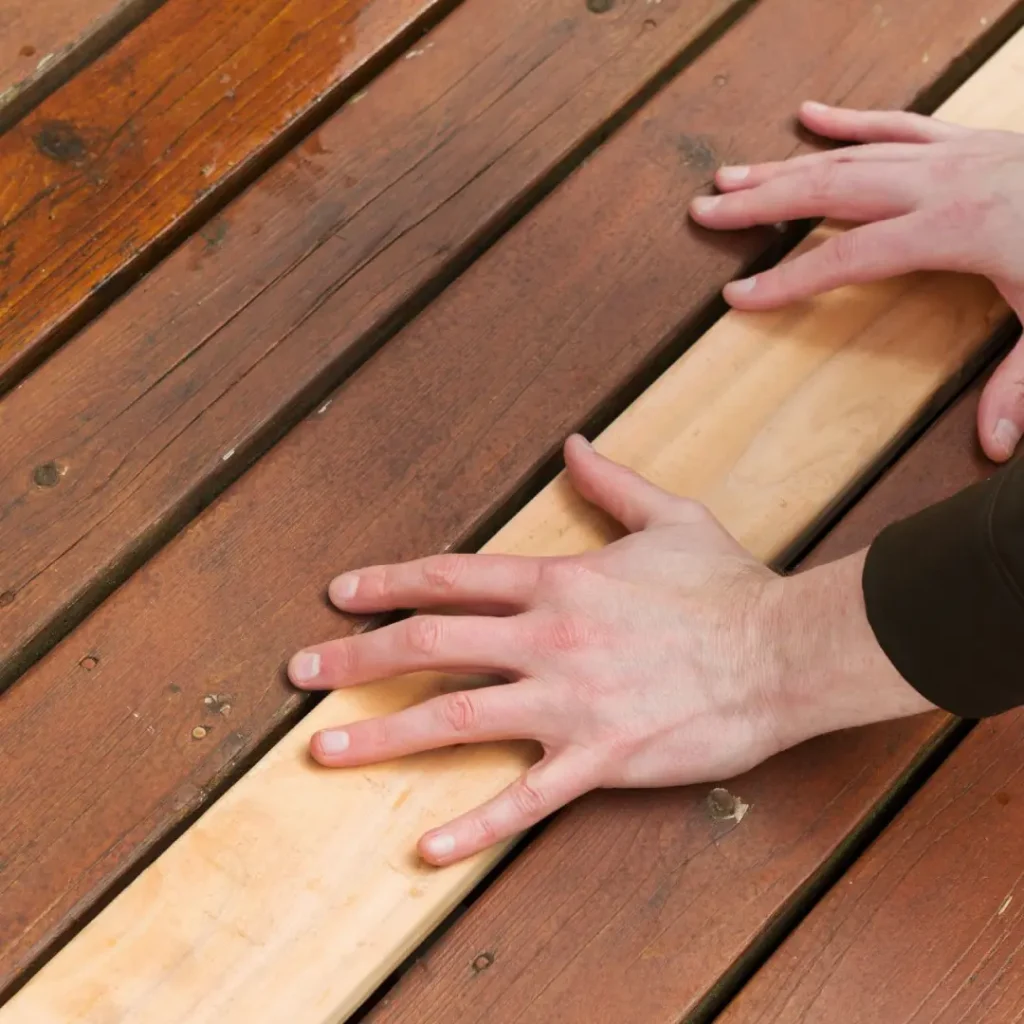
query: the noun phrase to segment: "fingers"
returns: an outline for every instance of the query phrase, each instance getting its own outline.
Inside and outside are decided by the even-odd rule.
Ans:
[[[996,370],[985,387],[978,409],[978,429],[982,446],[987,456],[997,462],[1005,462],[1015,453],[1024,430],[1024,339],[1021,339]]]
[[[421,856],[430,863],[441,866],[463,859],[520,833],[596,786],[598,782],[591,757],[582,752],[566,752],[543,761],[489,802],[443,827],[424,836],[419,845]]]
[[[537,584],[540,562],[535,559],[496,555],[445,554],[392,565],[374,566],[340,576],[330,583],[329,594],[334,604],[343,610],[355,613],[369,613],[401,608],[416,608],[452,605],[491,605],[518,608],[529,603]]]
[[[900,111],[862,111],[846,109],[808,101],[800,106],[799,118],[806,127],[817,134],[837,140],[865,143],[885,142],[906,143],[932,143],[945,141],[966,134],[968,129],[918,114]]]
[[[968,269],[953,265],[961,258],[943,244],[941,235],[934,230],[932,214],[916,213],[907,216],[866,225],[838,234],[812,250],[754,277],[728,284],[724,292],[726,300],[737,309],[762,310],[777,308],[791,302],[803,300],[841,286],[874,281],[922,269]]]
[[[605,511],[631,532],[637,532],[657,523],[678,520],[681,499],[659,488],[633,471],[602,456],[582,436],[574,435],[567,440],[564,452],[567,470],[572,484],[584,499]]]
[[[523,623],[517,619],[487,617],[418,615],[373,631],[329,642],[300,651],[289,661],[288,676],[295,685],[308,689],[331,689],[350,686],[392,676],[427,670],[472,673],[519,674],[526,642]]]
[[[808,170],[827,164],[854,163],[900,164],[921,158],[922,146],[913,144],[883,143],[847,147],[793,157],[786,160],[762,163],[749,166],[729,166],[720,168],[715,177],[715,182],[721,193],[756,187],[774,178]]]
[[[320,730],[311,740],[311,752],[318,762],[329,767],[344,767],[377,763],[458,744],[517,739],[540,739],[553,715],[546,692],[538,683],[524,682],[445,694],[385,717],[353,723],[343,728]]]
[[[806,218],[828,217],[848,221],[872,221],[890,218],[908,213],[919,199],[920,185],[916,176],[899,169],[896,165],[830,161],[821,161],[805,165],[802,169],[771,177],[760,186],[733,191],[724,195],[697,197],[691,205],[692,215],[703,226],[713,229],[737,229]]]

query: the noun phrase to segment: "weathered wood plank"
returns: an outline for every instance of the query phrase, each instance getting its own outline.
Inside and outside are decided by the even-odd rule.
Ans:
[[[582,168],[344,386],[321,416],[315,414],[0,700],[0,842],[6,862],[0,875],[0,984],[9,983],[173,827],[199,808],[242,759],[304,704],[285,684],[279,667],[298,644],[366,625],[339,618],[315,598],[328,575],[349,565],[391,560],[462,544],[528,481],[569,431],[587,420],[682,331],[699,320],[722,284],[762,248],[766,236],[710,237],[689,225],[685,207],[718,159],[782,156],[798,148],[789,130],[794,97],[806,95],[870,106],[905,105],[986,29],[955,0],[902,3],[880,36],[876,4],[767,0],[681,75]],[[340,262],[348,247],[336,241],[306,277],[288,281],[235,318],[233,330],[263,334],[263,344],[222,404],[211,400],[224,389],[217,353],[235,359],[224,335],[186,362],[197,376],[171,377],[177,428],[152,438],[134,421],[143,467],[163,445],[172,454],[108,510],[113,523],[133,501],[147,502],[177,474],[192,473],[190,458],[218,465],[259,397],[314,378],[345,346],[331,347],[389,285],[390,264],[354,292],[337,291],[318,310],[306,294],[325,295],[347,271]],[[201,336],[189,303],[163,345]],[[291,164],[292,181],[317,182],[305,165],[331,166],[308,149]],[[204,443],[194,431],[176,448],[175,431],[202,413]],[[929,46],[929,63],[903,61],[909,39]],[[117,306],[123,331],[131,328],[131,299]],[[180,268],[203,255],[198,242],[182,251]],[[250,259],[254,245],[246,223],[238,252]],[[295,225],[314,243],[324,224]],[[186,385],[201,389],[195,405],[182,396]],[[199,261],[188,282],[214,272]],[[473,181],[458,194],[481,203]],[[991,19],[1012,6],[990,0]],[[122,363],[97,363],[109,378]],[[137,457],[131,446],[111,458]],[[97,370],[94,388],[109,387]]]
[[[558,817],[501,875],[446,935],[417,962],[367,1018],[368,1024],[454,1024],[546,1021],[587,1022],[679,1021],[702,1000],[708,984],[750,948],[885,794],[897,787],[917,756],[942,736],[948,721],[938,714],[822,738],[787,753],[728,785],[752,806],[741,827],[730,833],[709,821],[702,792],[594,793]],[[976,442],[975,411],[979,388],[974,386],[905,454],[803,561],[802,569],[834,560],[865,547],[883,526],[938,501],[993,472]]]
[[[529,744],[466,746],[348,772],[327,771],[310,761],[309,738],[327,725],[378,716],[464,683],[458,676],[424,673],[328,694],[316,708],[20,992],[0,1017],[7,1024],[139,1019],[155,1024],[285,1017],[298,1023],[344,1020],[492,866],[508,843],[441,871],[427,868],[415,858],[417,835],[498,793],[537,756]],[[599,436],[596,447],[662,486],[703,499],[737,537],[762,558],[776,558],[815,523],[915,421],[948,381],[977,353],[1008,310],[993,288],[980,278],[918,275],[840,292],[778,314],[728,314]],[[621,532],[577,497],[562,476],[541,492],[483,548],[492,552],[559,556],[602,545]],[[529,1007],[536,1017],[650,1021],[648,975],[660,975],[677,947],[656,934],[630,968],[638,992],[607,994],[608,957],[603,954],[574,998],[542,984]],[[727,861],[751,849],[763,865],[764,835],[775,823],[771,795],[762,791],[757,825],[717,821],[707,814],[704,790],[687,789],[680,799],[693,848],[683,860],[704,861],[704,879],[688,878],[686,900],[701,905],[711,877],[736,883]],[[750,918],[751,895],[719,901],[701,934],[719,925],[726,939],[672,973],[701,998],[743,952],[735,933],[761,928],[793,894],[784,873]],[[1024,51],[1024,31],[944,107],[946,116],[964,123],[1024,127],[1024,91],[1016,60]],[[859,814],[826,840],[830,853],[915,759],[921,746],[871,762],[874,786],[858,794]],[[328,411],[321,426],[297,431],[277,453],[306,449],[292,472],[311,468],[316,444],[343,415]],[[823,770],[800,795],[815,808],[820,787],[848,790],[849,775]],[[452,1001],[445,1000],[440,1019],[452,1021]],[[433,307],[448,312],[460,302],[454,297]],[[804,877],[822,862],[803,862]],[[521,1020],[521,1005],[502,1015]],[[338,406],[353,395],[342,388]],[[591,1012],[578,1008],[589,995]]]
[[[165,0],[5,0],[0,6],[0,132],[7,127],[160,5]]]
[[[433,288],[514,215],[541,181],[729,9],[729,0],[664,0],[654,20],[642,4],[595,16],[578,0],[539,0],[498,6],[481,1],[465,4],[303,145],[0,403],[0,672],[0,687],[44,647],[55,624],[95,600],[242,468],[318,389],[323,392]],[[176,147],[171,173],[142,174],[128,196],[111,193],[107,239],[113,259],[152,202],[164,214],[200,180],[212,146],[227,148],[236,129],[244,151],[268,110],[249,122],[199,100],[195,143]],[[282,47],[309,27],[313,42],[353,16],[348,5],[336,1],[313,31],[318,0],[261,0],[258,12],[286,8],[294,18],[272,20],[267,34]],[[272,73],[254,43],[253,107],[278,110]],[[372,10],[407,19],[424,0],[377,0]],[[185,17],[199,0],[173,0],[160,14],[179,13],[178,46],[190,44]],[[221,61],[231,64],[230,48],[214,57],[204,86],[222,98]],[[316,69],[333,76],[337,61],[328,48],[308,70],[293,76],[298,89]],[[709,166],[690,168],[670,150],[690,189],[705,179]],[[150,166],[148,144],[125,159],[129,175]],[[72,275],[92,275],[96,267],[78,260],[71,246],[65,259]],[[280,73],[290,76],[307,47],[296,43]],[[384,29],[368,21],[360,40],[380,42]],[[207,16],[229,18],[233,8],[206,4]],[[244,27],[226,27],[228,41],[247,38]],[[29,305],[35,314],[50,308],[38,294]],[[164,127],[178,131],[184,111]]]
[[[114,48],[55,93],[0,140],[0,267],[0,391],[9,385],[206,216],[222,198],[291,144],[323,106],[336,102],[421,24],[452,6],[446,0],[169,0]]]
[[[771,957],[720,1019],[725,1024],[763,1024],[799,1021],[804,1024],[885,1022],[895,1024],[951,1024],[968,1021],[989,1024],[1017,1024],[1024,1011],[1024,712],[1018,711],[978,724],[875,842]]]

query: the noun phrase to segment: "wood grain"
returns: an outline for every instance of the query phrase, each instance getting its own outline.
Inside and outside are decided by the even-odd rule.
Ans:
[[[302,709],[304,699],[285,685],[280,666],[298,645],[367,625],[339,618],[321,600],[323,582],[346,566],[399,559],[463,544],[530,481],[567,432],[585,422],[681,333],[700,320],[722,283],[764,245],[764,236],[711,237],[691,227],[684,211],[716,160],[785,154],[798,148],[790,131],[793,96],[816,95],[868,106],[905,105],[984,30],[955,0],[901,4],[880,37],[875,4],[767,0],[685,71],[593,158],[346,383],[343,388],[0,700],[0,984],[9,984],[174,827],[200,808],[246,756]],[[341,303],[378,294],[381,284],[324,305],[283,343],[267,349],[228,403],[185,408],[184,424],[205,409],[206,460],[217,463],[232,449],[231,410],[258,408],[257,395],[308,375],[361,306]],[[236,327],[250,333],[282,323],[304,283],[296,278]],[[163,438],[171,456],[121,504],[147,500],[174,475],[192,472],[187,449]],[[343,246],[327,249],[312,293],[325,294]],[[216,352],[231,352],[223,338],[194,357],[217,388]],[[930,63],[903,61],[908,40],[929,42]],[[130,359],[99,363],[107,377]],[[203,338],[187,317],[175,329]],[[245,257],[252,258],[252,237],[240,229]],[[308,152],[292,168],[301,179]],[[472,182],[458,194],[479,198]]]
[[[153,11],[164,0],[5,0],[0,6],[0,131],[4,129],[114,41]]]
[[[151,1024],[228,1020],[335,1021],[345,1019],[493,865],[508,843],[444,870],[428,869],[414,855],[417,835],[496,794],[518,776],[534,755],[529,745],[466,746],[350,772],[325,771],[308,758],[308,738],[319,728],[387,713],[462,684],[458,677],[425,673],[331,693],[33,979],[0,1014],[3,1024],[144,1019]],[[846,289],[775,314],[727,314],[598,438],[595,446],[664,487],[699,498],[759,557],[773,559],[833,505],[981,347],[1008,310],[993,288],[980,278],[916,275],[868,287]],[[568,554],[601,545],[619,534],[614,526],[574,494],[563,475],[550,484],[485,545],[484,551],[540,555]],[[971,80],[942,113],[961,122],[1024,127],[1024,92],[1016,61],[1024,49],[1024,33]],[[755,849],[747,833],[763,827],[709,821],[702,792],[688,791],[680,802],[699,812],[689,834],[704,850],[727,838]],[[684,974],[701,996],[729,965],[735,948],[725,944],[703,975]],[[606,1020],[643,1019],[633,998],[611,1015],[608,1001],[601,1002]],[[676,948],[658,940],[642,973],[657,973],[654,960]],[[876,780],[907,768],[875,760]],[[565,1017],[565,1000],[559,999],[537,1018]],[[698,903],[706,888],[690,878],[689,899]],[[734,929],[738,914],[719,914]]]
[[[324,393],[432,288],[513,215],[540,182],[728,9],[727,0],[665,0],[652,30],[643,4],[595,16],[578,0],[541,0],[496,6],[480,0],[465,4],[383,75],[126,297],[0,403],[0,596],[0,686],[31,660],[53,632],[112,586],[242,468],[318,389]],[[351,4],[335,2],[323,17],[319,0],[234,0],[228,5],[201,4],[208,19],[224,18],[221,48],[196,62],[205,76],[198,91],[178,75],[150,114],[150,142],[115,160],[99,237],[84,263],[73,242],[78,216],[92,233],[95,194],[73,200],[70,239],[43,232],[43,250],[21,241],[13,258],[52,267],[48,247],[56,246],[68,271],[87,291],[105,251],[118,263],[124,239],[189,206],[213,156],[216,176],[230,171],[291,110],[352,69],[399,24],[437,3],[380,1],[355,14]],[[188,16],[199,0],[172,0],[159,15],[178,18],[162,46],[172,54],[192,47]],[[61,308],[61,297],[29,289],[22,304],[35,320]],[[691,191],[707,179],[707,165],[689,170],[672,149],[668,155]],[[197,118],[191,137],[175,147],[166,166],[158,157],[168,138]],[[333,39],[307,67],[305,52],[325,32]],[[40,288],[64,288],[69,279],[61,273],[40,281]],[[286,103],[279,95],[282,74],[298,93]],[[337,49],[346,25],[354,48],[342,57]],[[34,238],[32,217],[16,230]],[[235,86],[248,61],[253,73]],[[158,65],[169,76],[175,61]]]
[[[1024,712],[1016,711],[979,724],[874,843],[782,945],[719,1020],[726,1024],[762,1024],[797,1021],[808,1024],[841,1020],[853,1024],[882,1021],[894,1024],[950,1024],[968,1021],[989,1024],[1014,1024],[1024,1015],[1024,817]]]
[[[320,107],[364,79],[367,68],[447,2],[436,0],[169,0],[137,29],[42,104],[0,140],[0,264],[4,269],[0,300],[0,391],[26,371],[194,225],[253,170],[284,149]]]
[[[732,830],[710,821],[704,789],[592,794],[563,813],[500,875],[456,924],[410,968],[367,1019],[367,1024],[460,1024],[517,1021],[614,1022],[679,1021],[688,1015],[730,965],[737,963],[801,894],[852,833],[903,780],[917,758],[941,737],[949,725],[946,716],[934,715],[823,737],[776,758],[728,786],[752,806],[741,826]],[[801,563],[802,570],[843,557],[867,545],[881,528],[982,479],[993,471],[976,440],[975,414],[980,385],[970,388],[840,521]]]

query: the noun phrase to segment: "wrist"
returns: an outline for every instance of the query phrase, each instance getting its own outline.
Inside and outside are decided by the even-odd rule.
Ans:
[[[774,682],[776,730],[782,743],[787,747],[819,734],[934,710],[935,706],[914,689],[896,670],[877,641],[866,614],[862,580],[866,549],[844,559],[774,581],[772,636],[775,649]]]

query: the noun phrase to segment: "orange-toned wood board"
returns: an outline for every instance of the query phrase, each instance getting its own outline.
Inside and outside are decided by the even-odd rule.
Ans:
[[[710,237],[687,223],[686,206],[717,160],[785,154],[799,148],[789,129],[794,98],[809,94],[874,106],[906,105],[921,90],[948,81],[945,69],[969,43],[989,30],[951,0],[937,19],[935,3],[902,4],[880,37],[874,4],[765,0],[702,55],[534,211],[171,545],[0,699],[0,788],[5,864],[0,876],[0,984],[8,985],[190,815],[305,704],[284,682],[279,667],[297,645],[367,625],[331,614],[319,596],[326,577],[347,565],[404,557],[465,544],[534,479],[567,431],[606,414],[639,371],[686,340],[723,283],[763,248],[766,236]],[[301,396],[374,320],[381,294],[403,286],[386,260],[350,292],[334,285],[351,272],[342,235],[312,260],[309,275],[283,279],[235,317],[227,333],[186,359],[204,326],[201,284],[229,289],[198,239],[165,265],[187,273],[191,302],[168,331],[172,311],[156,304],[157,352],[173,344],[179,353],[165,380],[151,381],[143,346],[95,357],[93,375],[73,395],[130,389],[129,366],[147,375],[120,436],[62,477],[60,449],[42,448],[19,473],[53,463],[59,485],[29,490],[15,506],[36,509],[44,526],[60,519],[42,510],[80,482],[62,517],[83,506],[98,526],[70,552],[66,566],[110,566],[109,550],[89,546],[124,531],[141,547],[153,509],[177,508],[174,529],[205,491],[174,491],[176,477],[216,482],[234,457],[243,460],[286,389]],[[261,251],[255,230],[270,199],[257,188],[246,195],[254,216],[219,246],[242,264]],[[154,274],[110,313],[130,335],[140,321],[163,278]],[[490,203],[472,181],[460,189],[444,223],[457,225]],[[33,590],[4,590],[3,628],[23,629]],[[39,421],[40,406],[14,406],[45,373],[41,370],[8,398],[8,415],[24,429]],[[317,182],[305,164],[328,168],[331,156],[304,149],[289,167],[295,181]],[[930,63],[899,61],[909,41],[929,40]],[[386,250],[394,257],[420,237],[408,224]],[[91,507],[88,499],[110,477],[118,487],[125,490]],[[323,227],[305,221],[292,228],[314,243]],[[64,408],[69,421],[91,412]],[[433,234],[426,252],[444,243]]]
[[[164,0],[5,0],[0,6],[0,130],[4,130],[37,102],[156,8]]]
[[[792,910],[813,897],[818,878],[830,871],[829,863],[904,783],[921,754],[941,739],[951,724],[945,716],[934,715],[823,738],[787,753],[729,785],[751,808],[740,825],[714,821],[704,790],[592,794],[560,815],[516,858],[445,935],[413,964],[366,1018],[368,1024],[530,1024],[556,1018],[566,1024],[667,1021],[702,1019],[742,980],[748,961],[773,941]],[[839,522],[800,565],[805,570],[866,547],[881,528],[980,480],[994,470],[977,445],[975,421],[979,387],[971,387]]]
[[[331,693],[18,993],[0,1016],[4,1024],[143,1018],[152,1024],[288,1018],[298,1022],[343,1021],[493,865],[508,843],[439,871],[418,862],[413,843],[422,830],[490,797],[516,778],[535,754],[519,745],[465,746],[344,773],[319,768],[308,758],[308,738],[323,726],[375,716],[460,685],[458,678],[428,673]],[[731,531],[759,557],[775,560],[861,479],[978,354],[1007,310],[992,287],[981,278],[916,275],[865,287],[848,288],[776,314],[727,314],[599,436],[596,447],[661,485],[705,501]],[[557,556],[591,548],[617,536],[617,529],[574,495],[563,475],[550,484],[485,545],[484,551]],[[1018,64],[1024,45],[1023,31],[942,106],[942,116],[964,124],[1024,127],[1024,99]],[[708,822],[690,832],[700,848],[740,845],[760,849],[755,836],[775,822],[767,793],[756,825],[754,804],[741,792],[749,813]],[[276,453],[302,454],[303,497],[315,501],[317,449],[353,393],[343,387],[320,425],[297,429]],[[865,817],[922,755],[913,747],[900,758],[873,757],[866,769],[876,777],[858,802]],[[699,992],[710,992],[743,952],[734,934],[704,966]],[[742,929],[750,893],[741,893],[716,920],[724,929]],[[792,890],[780,885],[758,910],[756,925],[783,911]],[[858,825],[856,818],[823,840],[822,860]],[[641,1018],[634,998],[614,1016],[606,999],[600,1003],[605,1019]],[[831,775],[823,771],[803,793],[812,808]],[[691,875],[688,888],[691,906],[702,904],[707,888]],[[443,315],[460,301],[454,290],[431,307]],[[294,515],[295,487],[285,487],[281,513]],[[680,799],[698,807],[708,794],[690,789]],[[659,938],[648,947],[649,959],[669,955]],[[459,282],[469,288],[485,258]],[[925,751],[929,720],[918,719]],[[271,455],[259,467],[283,471]],[[802,863],[804,877],[822,863]],[[321,490],[323,505],[337,480]],[[838,799],[849,786],[844,772]],[[810,244],[834,230],[826,226]]]
[[[771,957],[720,1019],[726,1024],[817,1024],[827,1022],[913,1024],[1014,1024],[1024,1017],[1024,715],[1016,711],[978,724],[881,835]]]
[[[451,6],[442,0],[168,0],[155,13],[0,138],[0,393],[171,246],[203,221],[220,201],[287,148],[323,107],[352,94],[376,65],[414,37],[417,27]]]

